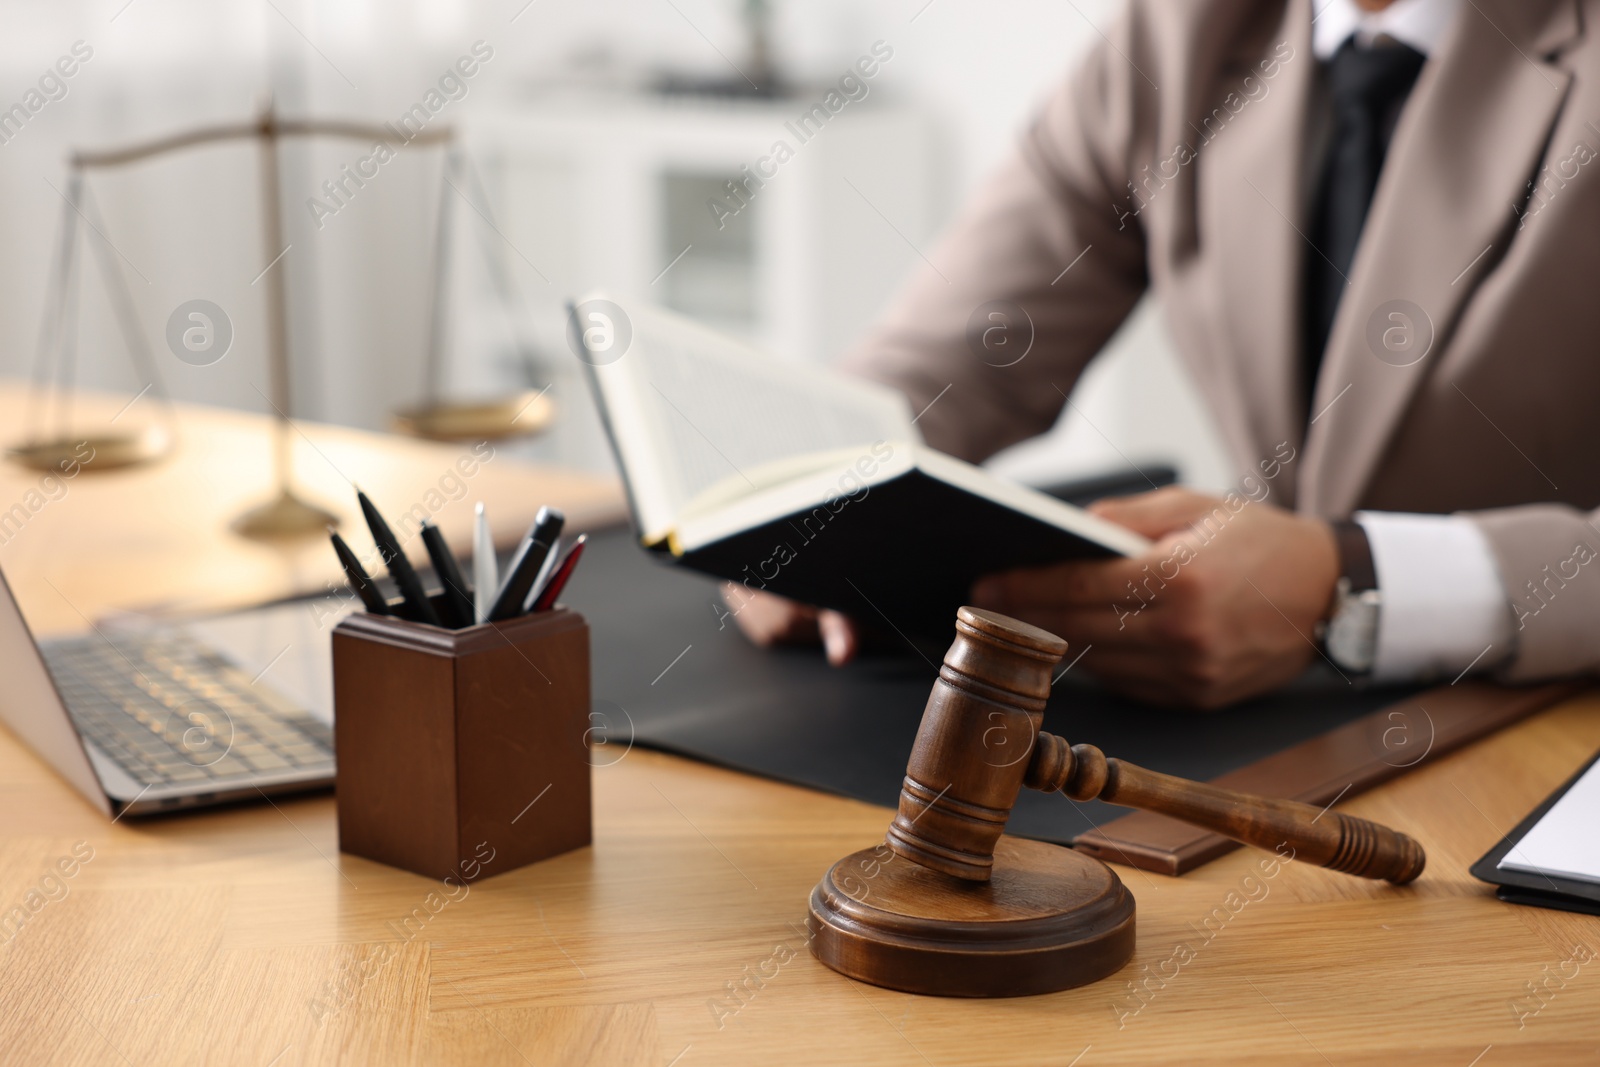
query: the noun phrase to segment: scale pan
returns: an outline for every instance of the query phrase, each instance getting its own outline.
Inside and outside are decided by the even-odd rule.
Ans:
[[[75,436],[70,435],[18,444],[6,449],[7,458],[23,466],[43,471],[58,472],[77,463],[86,471],[107,471],[137,466],[161,459],[171,451],[173,443],[171,435],[163,428],[149,427],[138,431]],[[86,450],[93,460],[85,461]]]
[[[442,401],[399,410],[393,415],[392,426],[398,432],[423,439],[445,442],[461,442],[492,441],[544,433],[555,419],[555,404],[541,392],[527,391],[501,398],[476,401]]]

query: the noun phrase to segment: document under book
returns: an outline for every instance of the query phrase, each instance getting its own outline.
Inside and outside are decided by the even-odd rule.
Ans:
[[[1600,915],[1600,854],[1594,827],[1600,815],[1600,752],[1508,833],[1469,869],[1474,877],[1498,886],[1497,896],[1513,903]]]
[[[1567,878],[1600,885],[1600,837],[1595,828],[1600,819],[1600,761],[1596,761],[1564,790],[1549,808],[1512,846],[1498,863],[1500,869]]]
[[[1150,543],[1130,530],[922,445],[908,402],[894,390],[822,367],[785,362],[667,312],[643,306],[627,309],[631,338],[622,353],[586,348],[589,381],[625,481],[642,545],[696,571],[853,615],[907,634],[947,637],[955,611],[980,575],[1072,559],[1141,554]],[[570,327],[575,342],[618,336],[609,320],[617,306],[596,297],[575,305]]]

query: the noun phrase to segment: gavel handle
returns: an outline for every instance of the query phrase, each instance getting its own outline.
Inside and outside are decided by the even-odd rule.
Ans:
[[[1286,845],[1293,849],[1297,859],[1353,875],[1404,884],[1414,880],[1424,869],[1426,854],[1413,838],[1375,823],[1293,801],[1258,797],[1158,773],[1104,755],[1096,746],[1070,745],[1058,736],[1041,731],[1025,781],[1029,787],[1051,792],[1059,790],[1078,800],[1102,799],[1107,802],[1160,813],[1206,828],[1237,841],[1270,850]]]

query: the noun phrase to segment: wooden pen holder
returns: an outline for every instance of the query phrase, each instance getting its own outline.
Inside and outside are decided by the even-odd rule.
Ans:
[[[453,631],[396,617],[361,613],[346,616],[332,632],[339,849],[430,877],[466,881],[503,872],[590,844],[592,837],[588,731],[590,706],[589,631],[583,616],[563,607]]]

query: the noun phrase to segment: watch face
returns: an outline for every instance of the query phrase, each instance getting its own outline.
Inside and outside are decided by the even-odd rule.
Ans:
[[[1327,628],[1326,645],[1329,657],[1343,669],[1359,672],[1371,671],[1375,659],[1380,602],[1374,591],[1368,591],[1357,595],[1341,594],[1337,609]]]

